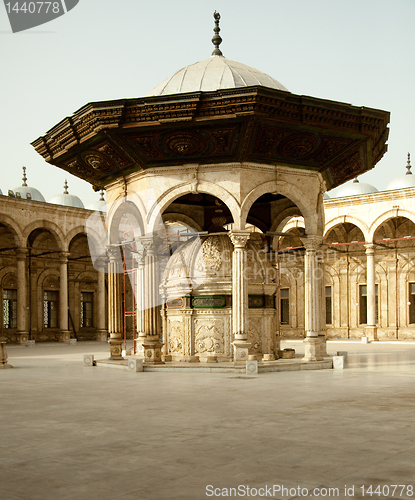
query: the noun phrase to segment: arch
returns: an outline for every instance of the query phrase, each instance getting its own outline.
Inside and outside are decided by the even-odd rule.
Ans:
[[[189,227],[194,229],[199,232],[203,230],[196,221],[190,217],[186,215],[173,212],[170,212],[162,214],[162,219],[164,223],[169,222],[179,222]]]
[[[0,223],[4,225],[14,233],[15,243],[16,241],[16,246],[20,247],[24,247],[26,246],[25,241],[26,241],[24,237],[21,229],[19,225],[12,219],[8,216],[4,214],[0,214]]]
[[[132,201],[125,201],[125,199],[120,199],[117,207],[113,213],[109,220],[108,227],[108,235],[110,244],[119,243],[119,228],[123,215],[131,215],[136,221],[138,225],[137,229],[140,235],[145,234],[144,219],[136,203]]]
[[[10,275],[14,275],[16,278],[16,282],[17,280],[17,268],[14,266],[6,266],[0,270],[0,284],[3,288],[3,280],[6,276]],[[16,289],[17,287],[17,281],[16,283]]]
[[[37,286],[42,288],[43,290],[44,283],[47,278],[52,275],[56,277],[59,282],[60,275],[59,271],[56,269],[52,268],[49,268],[45,269],[38,275],[37,280]],[[58,292],[60,289],[60,285],[59,283],[59,288],[57,288]]]
[[[153,205],[148,213],[147,220],[148,231],[151,233],[154,229],[157,220],[160,214],[162,214],[174,200],[186,194],[194,193],[189,183],[183,183],[168,190],[159,197]],[[239,229],[240,213],[240,206],[234,196],[222,187],[217,184],[205,181],[198,183],[198,193],[205,193],[214,196],[222,201],[230,211],[235,224]]]
[[[370,241],[369,236],[369,228],[366,223],[359,219],[353,216],[347,215],[342,215],[328,221],[325,226],[324,231],[324,238],[326,238],[328,234],[335,226],[346,223],[350,223],[354,225],[361,230],[363,234],[366,241]]]
[[[29,224],[25,227],[23,233],[23,237],[25,242],[25,246],[27,246],[27,241],[30,235],[34,230],[39,229],[45,229],[51,233],[55,238],[59,249],[66,252],[68,248],[66,239],[60,227],[56,224],[50,221],[46,220],[36,220]]]
[[[308,234],[322,234],[323,229],[324,213],[323,203],[317,205],[307,196],[294,185],[286,181],[269,181],[262,184],[253,189],[245,198],[242,204],[240,225],[244,227],[247,217],[252,206],[259,197],[267,193],[277,193],[282,195],[291,200],[297,206],[305,220],[306,230]],[[316,206],[317,211],[313,210]]]
[[[402,209],[395,209],[397,208],[386,211],[375,219],[370,226],[368,233],[368,241],[373,241],[374,235],[381,225],[390,219],[400,217],[404,217],[406,218],[415,224],[415,214],[409,211]]]

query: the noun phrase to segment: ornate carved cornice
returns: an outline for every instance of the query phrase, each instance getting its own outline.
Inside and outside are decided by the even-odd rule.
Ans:
[[[287,92],[259,87],[245,88],[120,100],[90,103],[59,123],[46,134],[32,143],[38,153],[50,163],[88,181],[98,189],[121,177],[138,170],[193,162],[203,164],[247,161],[272,165],[287,165],[321,172],[330,189],[372,168],[385,152],[388,133],[389,112],[292,94]]]

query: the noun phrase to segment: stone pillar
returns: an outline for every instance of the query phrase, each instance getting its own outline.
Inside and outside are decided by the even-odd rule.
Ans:
[[[144,325],[146,336],[145,341],[143,345],[145,361],[148,364],[163,364],[162,357],[162,348],[163,344],[160,340],[160,326],[161,322],[160,309],[160,298],[158,272],[158,260],[157,251],[161,242],[159,237],[155,236],[149,236],[140,240],[145,250],[144,271]]]
[[[137,260],[137,277],[136,284],[137,282],[136,297],[136,320],[137,322],[136,327],[137,331],[136,352],[141,355],[144,355],[144,350],[143,345],[146,339],[145,322],[145,316],[144,312],[145,308],[145,276],[144,278],[145,260],[144,253],[139,253]]]
[[[377,334],[376,317],[376,296],[375,273],[375,244],[365,244],[366,254],[366,269],[367,275],[366,279],[367,287],[367,326],[365,329],[365,333],[369,340],[373,341],[378,340]]]
[[[121,288],[122,273],[121,254],[119,246],[115,245],[107,248],[109,258],[108,271],[108,332],[110,336],[109,345],[110,343],[110,360],[122,360],[122,343],[123,321],[122,295]]]
[[[318,272],[321,277],[320,282],[320,298],[321,296],[320,305],[321,303],[320,312],[320,325],[319,334],[321,354],[324,358],[328,356],[327,352],[326,329],[326,303],[325,280],[324,278],[325,274],[325,259],[327,248],[326,246],[321,245],[319,250],[317,250],[317,257]]]
[[[26,319],[27,317],[27,302],[26,298],[27,294],[26,279],[26,257],[28,250],[25,248],[19,248],[17,251],[17,326],[18,344],[27,345],[28,336]]]
[[[70,337],[70,333],[68,323],[68,268],[67,266],[68,262],[69,252],[61,252],[59,257],[60,265],[60,284],[59,299],[60,303],[59,318],[59,324],[60,330],[59,341],[62,342],[69,343]]]
[[[248,351],[250,344],[247,340],[248,310],[248,284],[245,276],[246,268],[246,254],[245,249],[246,243],[250,236],[250,231],[232,231],[228,234],[234,246],[232,261],[232,325],[234,337],[234,363],[245,363],[248,359]]]
[[[97,299],[97,308],[96,312],[97,324],[97,340],[105,342],[107,339],[108,333],[106,327],[105,294],[106,296],[105,283],[105,262],[103,258],[99,258],[96,263],[96,267],[98,272]]]
[[[321,246],[322,240],[322,236],[311,235],[302,240],[306,250],[304,260],[305,294],[305,327],[306,337],[304,341],[305,345],[305,352],[304,361],[318,361],[323,359],[321,348],[323,340],[321,333],[322,329],[321,324],[322,317],[321,308],[323,307],[321,289],[323,277],[321,268],[317,260],[322,258],[317,253]]]

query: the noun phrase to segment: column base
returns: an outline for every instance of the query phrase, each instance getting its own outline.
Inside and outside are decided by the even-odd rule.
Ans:
[[[105,342],[107,341],[108,333],[106,330],[98,330],[97,333],[96,340],[98,341]]]
[[[375,326],[369,326],[365,327],[365,335],[368,339],[370,341],[377,341],[379,340],[377,334],[377,327]]]
[[[124,359],[122,355],[122,339],[117,338],[115,339],[111,339],[109,340],[110,348],[110,355],[109,359],[112,360],[120,360]]]
[[[305,354],[303,358],[304,362],[316,361],[320,361],[324,359],[321,353],[321,346],[322,342],[321,337],[306,337],[304,340],[305,350]]]
[[[325,336],[320,336],[317,338],[319,338],[321,343],[320,346],[320,350],[321,355],[323,358],[328,357],[327,348],[327,340]]]
[[[18,344],[26,346],[27,345],[28,337],[28,333],[26,332],[17,332],[17,334],[18,338],[16,339]]]
[[[143,345],[146,341],[146,338],[141,336],[137,338],[135,343],[136,345],[136,354],[144,356],[144,349]]]
[[[157,364],[164,364],[164,361],[162,359],[162,348],[164,344],[159,341],[159,336],[148,336],[143,344],[145,363],[154,365]]]
[[[58,335],[58,341],[64,343],[68,343],[69,345],[70,339],[70,331],[60,331]]]
[[[250,345],[251,347],[251,342],[249,342],[245,340],[234,340],[233,344],[234,348],[234,364],[243,365],[245,365],[248,360],[248,352]]]

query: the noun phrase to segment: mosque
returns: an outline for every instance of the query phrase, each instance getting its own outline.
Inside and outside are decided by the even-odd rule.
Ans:
[[[96,339],[110,342],[110,360],[122,359],[123,336],[134,336],[134,346],[150,365],[177,360],[210,362],[223,361],[243,362],[250,355],[269,362],[278,358],[280,338],[304,338],[307,362],[324,358],[326,338],[409,339],[415,326],[415,272],[411,266],[415,216],[415,185],[408,156],[407,173],[392,181],[387,191],[379,192],[372,186],[357,181],[356,177],[374,167],[386,151],[389,112],[292,94],[274,78],[252,68],[225,58],[220,50],[219,15],[215,13],[214,50],[210,58],[181,69],[142,98],[89,103],[33,142],[34,149],[50,163],[91,183],[96,191],[105,189],[107,198],[85,208],[79,199],[65,191],[46,203],[40,192],[27,186],[25,173],[21,186],[0,197],[0,283],[3,295],[2,339],[13,342]],[[87,232],[88,221],[95,212],[107,237],[105,251],[99,250],[99,230]],[[334,198],[325,193],[340,186]],[[126,273],[126,260],[132,261]]]

